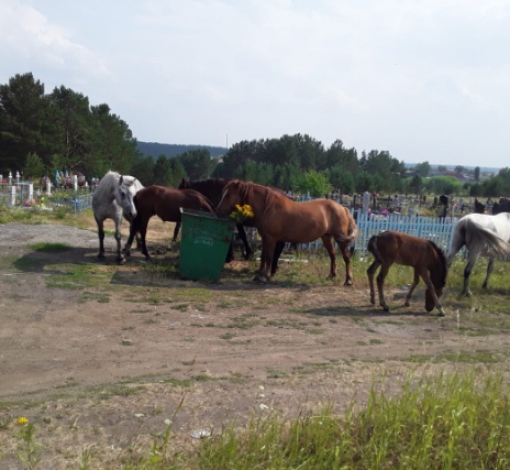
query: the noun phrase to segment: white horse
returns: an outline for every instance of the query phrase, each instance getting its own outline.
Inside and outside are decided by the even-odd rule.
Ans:
[[[115,237],[117,244],[117,259],[119,263],[123,263],[125,259],[121,249],[121,234],[120,229],[123,216],[130,222],[136,217],[137,213],[133,198],[138,191],[145,187],[134,176],[123,176],[116,172],[108,171],[96,187],[92,196],[92,206],[95,219],[98,227],[99,247],[99,251],[98,258],[104,258],[104,220],[109,219],[113,219],[115,226]]]
[[[464,295],[471,295],[468,285],[469,279],[472,269],[480,255],[488,257],[488,264],[486,277],[482,287],[487,289],[489,278],[493,270],[494,259],[497,257],[506,257],[510,256],[510,213],[501,213],[497,215],[492,215],[473,213],[463,217],[458,221],[453,234],[448,259],[448,265],[450,266],[457,252],[465,245],[468,251],[468,261],[465,267],[464,274],[464,283],[462,293]]]

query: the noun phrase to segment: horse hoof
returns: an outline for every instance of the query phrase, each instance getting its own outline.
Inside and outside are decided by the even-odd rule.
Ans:
[[[119,265],[122,265],[126,263],[126,259],[124,258],[119,258],[121,259],[117,259]]]
[[[105,259],[105,255],[103,253],[99,253],[97,256],[98,259]]]
[[[391,311],[389,310],[391,309],[387,306],[382,306],[384,311],[387,312]]]
[[[410,306],[410,302],[408,301],[407,300],[404,304],[405,307],[409,307]]]
[[[353,286],[353,281],[351,280],[346,280],[344,284],[344,286],[350,287],[348,286]]]
[[[439,311],[439,312],[438,316],[440,317],[444,317],[445,315],[444,307],[443,309],[442,307]]]
[[[257,273],[254,278],[254,279],[256,282],[266,284],[268,281],[267,277],[261,274]]]
[[[376,303],[374,298],[371,298],[370,301],[371,304],[374,305],[376,304],[374,303]]]

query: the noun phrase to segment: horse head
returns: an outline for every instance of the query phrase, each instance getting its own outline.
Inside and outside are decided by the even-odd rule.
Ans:
[[[117,202],[121,207],[123,211],[123,213],[127,220],[132,220],[136,217],[137,213],[136,207],[134,203],[134,196],[138,189],[135,183],[137,179],[131,176],[120,176],[118,183],[115,188],[115,198]]]
[[[436,253],[436,262],[430,272],[430,276],[437,298],[440,299],[443,294],[443,289],[446,283],[447,273],[448,271],[447,260],[443,250],[437,246],[434,242],[430,241],[429,242],[433,247]],[[435,303],[430,291],[427,289],[425,296],[425,307],[427,312],[431,312],[435,307]]]
[[[191,184],[190,180],[185,178],[182,178],[180,185],[179,183],[178,189],[187,189],[192,187]]]
[[[217,207],[216,212],[219,217],[225,217],[230,214],[236,205],[241,205],[246,202],[247,192],[248,191],[247,184],[240,180],[231,180],[224,188],[220,202]]]

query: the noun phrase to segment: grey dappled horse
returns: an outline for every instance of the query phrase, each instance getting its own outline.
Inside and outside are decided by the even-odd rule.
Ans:
[[[115,237],[117,244],[117,262],[122,263],[125,259],[121,249],[121,234],[120,229],[123,216],[130,222],[136,217],[137,213],[133,199],[135,194],[145,187],[134,176],[123,176],[116,172],[108,171],[104,176],[95,190],[92,197],[92,206],[95,219],[98,227],[99,247],[99,251],[98,258],[104,258],[104,221],[111,218],[115,224]]]
[[[479,214],[473,213],[462,217],[458,222],[453,233],[450,251],[448,257],[448,265],[450,266],[457,252],[465,245],[468,251],[468,261],[465,267],[464,274],[463,295],[471,295],[469,288],[469,277],[476,262],[481,255],[488,257],[488,264],[486,277],[482,287],[487,288],[489,279],[493,269],[494,259],[497,257],[506,257],[510,256],[510,213],[503,213],[496,215]]]

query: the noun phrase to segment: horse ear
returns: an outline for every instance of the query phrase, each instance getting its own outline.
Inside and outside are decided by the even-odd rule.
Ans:
[[[123,175],[121,175],[119,181],[119,185],[122,185],[123,183]]]

